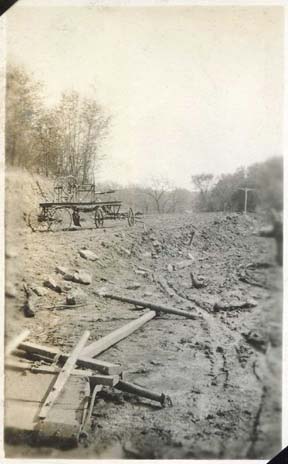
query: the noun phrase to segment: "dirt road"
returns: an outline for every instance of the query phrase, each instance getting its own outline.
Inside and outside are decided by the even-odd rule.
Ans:
[[[91,331],[90,341],[96,340],[141,314],[146,310],[98,297],[95,293],[103,287],[112,293],[153,301],[189,311],[197,316],[195,320],[163,314],[100,356],[107,361],[120,362],[127,373],[127,380],[170,396],[174,406],[161,409],[150,402],[107,388],[99,396],[95,405],[93,438],[90,447],[66,452],[7,447],[7,457],[40,455],[53,457],[178,458],[268,459],[279,451],[281,446],[281,362],[282,270],[274,264],[274,241],[253,235],[261,221],[256,216],[231,214],[188,214],[184,216],[166,216],[150,217],[130,228],[123,222],[112,222],[102,230],[93,229],[87,220],[81,230],[53,233],[32,233],[26,226],[7,230],[7,249],[11,252],[6,261],[6,280],[15,285],[17,297],[6,299],[6,335],[11,336],[25,327],[31,330],[30,341],[71,349],[86,329]],[[24,318],[21,308],[25,297],[21,289],[23,278],[31,286],[40,288],[49,276],[55,279],[63,291],[59,294],[48,288],[45,295],[37,297],[35,318]],[[80,288],[87,295],[87,306],[61,311],[52,308],[65,301],[65,292]],[[92,276],[92,283],[88,285],[66,282],[56,270],[57,265],[74,271],[84,270]],[[80,257],[79,250],[87,248],[98,256],[93,262]],[[201,288],[192,287],[190,272],[202,283]],[[197,230],[191,244],[191,230]]]

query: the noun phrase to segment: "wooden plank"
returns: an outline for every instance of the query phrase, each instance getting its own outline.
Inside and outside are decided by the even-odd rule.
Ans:
[[[94,357],[106,350],[117,343],[123,339],[127,337],[156,316],[156,311],[149,311],[139,318],[132,321],[116,330],[112,332],[106,336],[92,343],[83,349],[81,355]]]
[[[27,329],[25,329],[17,336],[8,342],[5,351],[5,356],[9,356],[20,344],[22,342],[27,338],[30,333],[31,332]]]
[[[84,400],[90,396],[90,390],[89,381],[86,377],[72,376],[66,384],[60,395],[49,412],[45,420],[39,422],[39,412],[49,390],[55,381],[57,374],[51,373],[33,373],[28,370],[24,376],[22,371],[18,371],[7,369],[5,376],[5,414],[4,418],[5,430],[5,441],[14,445],[24,443],[26,447],[28,444],[42,446],[49,446],[65,448],[77,446],[77,440],[81,425],[83,416],[85,416],[88,408],[88,402]]]
[[[80,367],[90,368],[98,371],[104,374],[112,375],[120,373],[122,369],[120,365],[110,363],[106,361],[90,358],[86,356],[80,356],[77,360],[76,364]],[[65,353],[61,353],[60,350],[54,347],[49,347],[40,345],[33,343],[21,343],[18,348],[34,355],[44,356],[46,358],[50,358],[52,362],[56,356],[59,356],[59,362],[65,362],[69,355]]]
[[[89,404],[88,398],[90,397],[90,386],[87,378],[72,376],[67,383],[51,409],[49,411],[46,418],[38,422],[37,427],[40,441],[51,441],[54,447],[53,440],[58,440],[61,445],[64,441],[65,447],[73,447],[77,446],[79,432],[80,432],[83,419],[86,416]]]
[[[122,366],[119,364],[112,364],[112,363],[97,359],[97,360],[91,357],[86,356],[82,356],[82,353],[81,355],[77,361],[77,365],[82,366],[80,367],[90,368],[98,371],[103,374],[110,375],[120,374],[122,371]],[[62,359],[62,355],[61,354],[60,359]],[[63,357],[65,356],[67,355],[63,355]]]
[[[113,386],[118,383],[120,379],[120,375],[111,375],[95,374],[95,372],[88,370],[73,369],[71,372],[71,375],[79,377],[85,377],[89,379],[92,385],[104,385]],[[31,371],[34,373],[60,373],[62,369],[52,366],[40,366],[35,368],[32,367]]]
[[[98,374],[91,370],[87,369],[86,370],[80,369],[72,369],[70,376],[84,377],[88,378],[91,382],[92,385],[104,385],[113,386],[117,384],[120,379],[119,375],[108,375]],[[28,362],[23,362],[15,360],[8,361],[5,365],[6,369],[18,370],[23,371],[28,370],[36,374],[58,374],[62,371],[60,367],[48,365],[38,366],[33,366],[33,364]]]
[[[33,365],[32,362],[22,361],[11,359],[10,359],[5,362],[5,369],[24,370],[29,370],[31,369]]]
[[[38,418],[44,419],[47,415],[50,409],[60,394],[64,387],[70,375],[76,364],[77,359],[82,350],[86,343],[89,337],[90,333],[89,331],[85,331],[81,338],[71,353],[61,370],[54,385],[42,407]]]
[[[137,306],[150,308],[152,310],[165,313],[179,315],[189,319],[194,319],[192,320],[198,319],[196,315],[186,311],[173,308],[161,305],[156,304],[146,301],[134,299],[126,297],[121,297],[117,295],[110,294],[102,292],[99,292],[99,296],[119,301],[128,303]]]
[[[33,343],[29,343],[25,342],[27,343],[20,343],[19,345],[19,349],[23,350],[26,352],[30,353],[34,353],[48,357],[52,359],[59,354],[60,354],[60,350],[58,348],[54,347],[48,347]]]

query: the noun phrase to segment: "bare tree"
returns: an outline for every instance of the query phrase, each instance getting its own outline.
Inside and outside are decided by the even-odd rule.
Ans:
[[[72,175],[81,183],[87,183],[94,180],[94,172],[102,159],[100,147],[108,132],[110,117],[106,116],[103,110],[94,99],[81,98],[77,92],[72,91],[64,93],[58,105],[53,109],[45,114],[38,122],[37,129],[42,155],[42,167],[45,166],[45,173],[49,172],[58,175]]]
[[[150,182],[150,186],[145,190],[145,194],[149,196],[153,201],[155,205],[158,214],[165,212],[165,206],[168,202],[168,198],[167,194],[171,189],[171,185],[169,181],[165,178],[161,177],[153,177]]]
[[[211,186],[213,179],[213,175],[208,173],[203,173],[201,174],[192,176],[191,179],[199,194],[198,201],[198,205],[199,209],[206,211],[208,207],[209,194],[209,190]]]

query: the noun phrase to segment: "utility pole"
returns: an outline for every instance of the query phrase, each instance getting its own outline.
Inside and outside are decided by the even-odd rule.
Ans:
[[[250,191],[257,190],[254,188],[250,188],[244,187],[246,188],[238,188],[238,190],[241,190],[245,192],[244,207],[244,214],[247,214],[247,208],[248,192]]]

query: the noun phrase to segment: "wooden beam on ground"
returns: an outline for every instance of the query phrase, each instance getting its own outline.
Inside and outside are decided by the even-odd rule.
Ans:
[[[111,299],[132,304],[136,306],[146,307],[151,309],[152,310],[165,313],[179,315],[193,320],[197,319],[197,316],[189,312],[157,304],[146,301],[134,299],[126,297],[121,297],[117,295],[109,294],[104,293],[100,292],[99,295],[109,299]]]
[[[69,355],[65,353],[60,352],[60,350],[54,347],[49,347],[40,345],[33,343],[20,343],[19,348],[24,351],[33,355],[43,356],[47,358],[51,359],[51,363],[58,356],[60,362],[65,362]],[[97,370],[103,374],[119,374],[122,370],[121,366],[116,364],[110,363],[106,361],[98,360],[81,355],[77,360],[76,364],[80,367],[90,368],[96,370]]]
[[[8,342],[5,351],[5,356],[9,356],[14,350],[18,348],[18,347],[28,336],[30,332],[28,329],[25,329],[17,336]]]
[[[44,346],[34,343],[27,342],[25,343],[20,343],[19,345],[19,349],[29,353],[42,355],[53,360],[56,356],[60,354],[60,350],[58,348],[54,347],[50,347]]]
[[[82,353],[81,355],[77,361],[77,365],[81,367],[90,368],[96,370],[97,370],[103,374],[108,375],[114,375],[122,373],[122,366],[119,364],[115,364],[101,360],[95,359],[91,357],[86,356],[82,356]],[[60,355],[60,360],[64,359],[67,355],[67,354],[63,355]]]
[[[120,379],[119,375],[107,375],[97,374],[90,370],[74,369],[71,371],[71,375],[81,377],[85,377],[90,379],[92,385],[102,385],[113,386],[118,383]],[[52,366],[41,366],[35,367],[30,368],[31,372],[36,373],[60,373],[62,369]]]
[[[56,381],[46,399],[40,411],[39,416],[40,419],[44,419],[63,389],[68,379],[76,364],[77,359],[86,343],[89,337],[90,333],[89,331],[85,331],[84,333],[66,361],[59,374]]]
[[[113,386],[117,384],[120,379],[120,375],[108,375],[98,374],[91,370],[87,369],[88,370],[78,369],[73,369],[70,375],[81,377],[85,377],[89,379],[92,385],[104,385]],[[9,360],[5,365],[6,368],[16,370],[28,370],[36,374],[58,374],[61,372],[61,368],[54,366],[45,365],[39,366],[34,366],[33,363],[25,362],[14,360]]]
[[[112,332],[106,336],[92,343],[84,348],[80,356],[89,356],[94,357],[106,350],[117,343],[123,339],[127,337],[156,316],[156,311],[149,311],[139,318],[132,321],[116,330]]]

